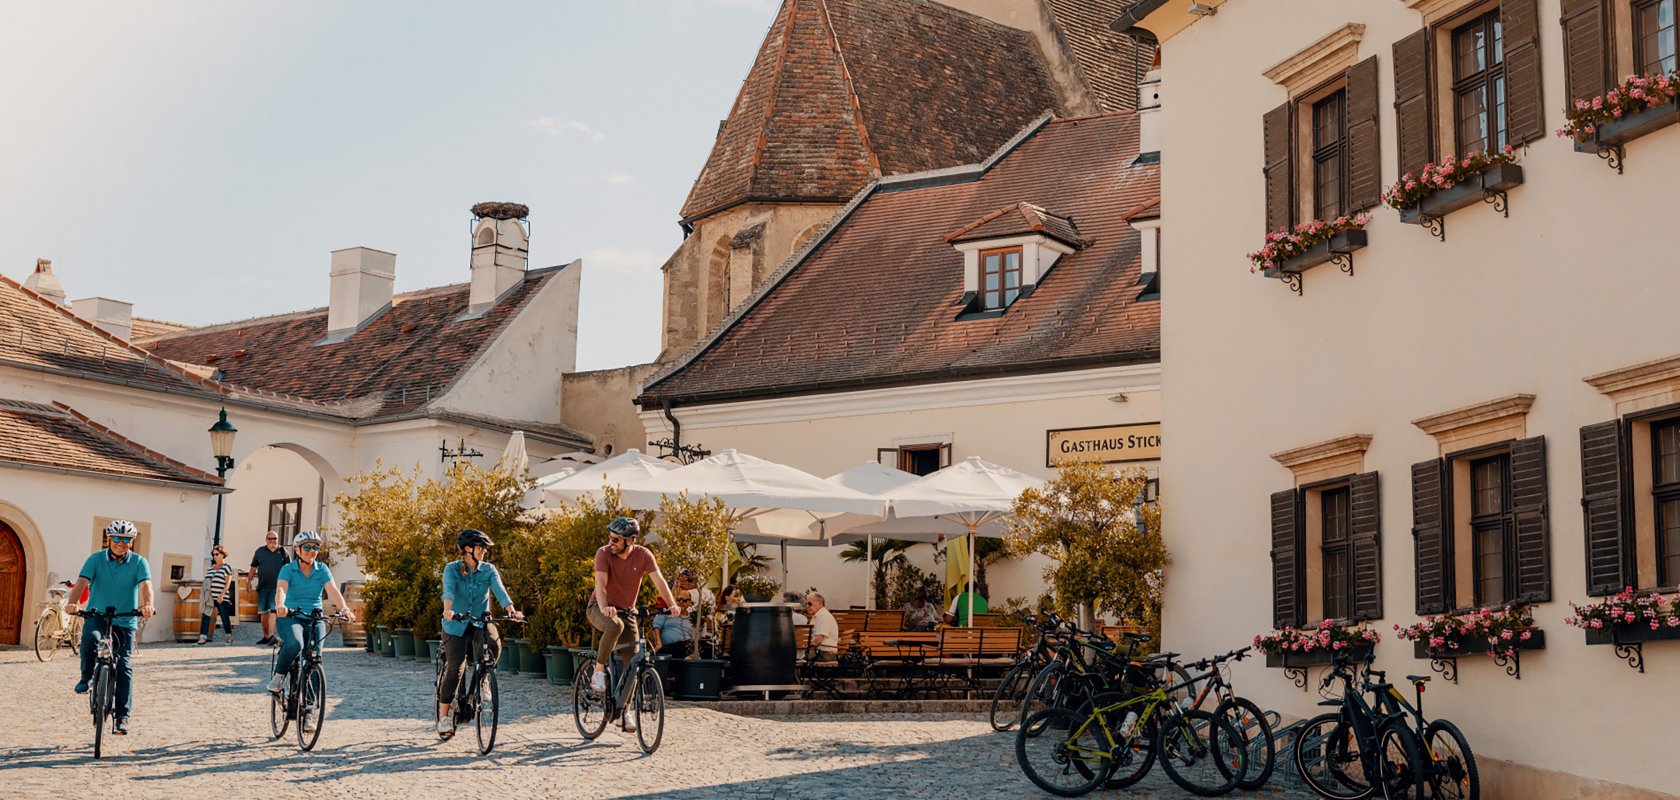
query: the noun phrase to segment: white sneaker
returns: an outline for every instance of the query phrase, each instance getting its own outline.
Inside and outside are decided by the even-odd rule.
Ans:
[[[281,693],[285,683],[285,676],[276,672],[271,678],[266,687],[267,691],[277,695]]]
[[[455,730],[453,718],[453,712],[448,716],[439,718],[437,724],[437,731],[440,736],[447,736],[452,735]]]
[[[313,733],[316,728],[316,723],[315,708],[312,706],[306,706],[301,710],[302,718],[301,724],[305,733]]]
[[[606,680],[606,675],[604,671],[597,670],[593,672],[591,680],[591,690],[598,692],[605,692],[607,687]]]
[[[623,720],[622,730],[626,733],[636,733],[638,729],[637,724],[633,716],[626,716]]]

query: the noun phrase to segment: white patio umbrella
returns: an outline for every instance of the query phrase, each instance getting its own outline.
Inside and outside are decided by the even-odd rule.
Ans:
[[[1000,523],[1010,515],[1015,500],[1025,489],[1042,487],[1044,480],[972,456],[961,462],[881,494],[890,502],[894,523],[922,522],[919,518],[936,518],[961,525],[963,534],[968,534],[968,574],[969,620],[972,625],[975,566],[974,539],[987,524]]]
[[[498,462],[498,467],[505,469],[513,475],[518,476],[524,474],[529,465],[529,459],[525,434],[520,430],[515,430],[511,436]]]
[[[647,456],[634,449],[629,449],[619,455],[596,464],[556,474],[539,481],[534,488],[544,504],[549,501],[562,502],[574,500],[587,494],[601,494],[605,488],[641,481],[649,477],[678,469],[678,465]]]

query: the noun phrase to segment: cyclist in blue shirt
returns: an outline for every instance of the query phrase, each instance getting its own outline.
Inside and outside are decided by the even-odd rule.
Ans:
[[[141,617],[148,619],[154,614],[150,568],[146,559],[133,551],[133,545],[139,534],[137,527],[127,520],[115,520],[103,530],[109,546],[88,556],[69,597],[80,598],[84,590],[89,590],[86,608],[101,612],[113,606],[118,614],[138,611]],[[75,688],[76,693],[86,693],[93,672],[99,638],[111,636],[115,660],[115,700],[117,707],[114,734],[126,735],[129,731],[129,716],[132,706],[132,667],[131,656],[137,624],[135,616],[111,620],[87,619],[80,642],[81,677]]]
[[[462,558],[445,565],[442,578],[444,672],[438,688],[438,734],[446,738],[454,733],[454,716],[451,712],[451,704],[464,670],[466,656],[470,650],[476,659],[481,648],[490,647],[491,659],[496,658],[500,650],[499,634],[496,625],[475,620],[455,620],[454,614],[482,616],[488,613],[490,596],[494,596],[510,618],[520,622],[524,617],[513,605],[498,570],[485,560],[493,543],[487,535],[474,529],[460,531],[457,542]]]
[[[281,646],[274,673],[267,685],[268,692],[278,694],[284,685],[285,677],[304,647],[303,622],[287,615],[293,610],[308,612],[321,609],[323,592],[329,596],[350,622],[354,622],[354,615],[334,582],[330,569],[317,561],[322,542],[321,535],[314,531],[302,531],[294,537],[295,559],[281,568],[277,581],[275,605],[277,616],[276,634]],[[326,636],[326,622],[315,622],[317,641]],[[306,720],[313,722],[314,716],[305,716]]]

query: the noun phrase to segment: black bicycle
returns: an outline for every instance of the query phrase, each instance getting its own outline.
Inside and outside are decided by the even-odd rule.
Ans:
[[[1360,800],[1378,795],[1386,800],[1423,800],[1427,783],[1420,743],[1403,712],[1382,709],[1364,701],[1364,693],[1385,693],[1392,687],[1386,683],[1384,672],[1371,669],[1368,658],[1360,683],[1355,683],[1358,671],[1343,652],[1335,656],[1332,667],[1320,685],[1321,693],[1339,678],[1343,684],[1343,697],[1319,703],[1338,709],[1303,722],[1296,736],[1293,754],[1297,770],[1309,787],[1320,795],[1333,800]]]
[[[1235,694],[1227,673],[1230,663],[1244,659],[1252,648],[1246,647],[1216,656],[1185,664],[1190,670],[1207,670],[1176,685],[1174,689],[1182,689],[1191,693],[1192,698],[1185,707],[1201,710],[1209,700],[1215,702],[1214,715],[1231,723],[1248,747],[1248,772],[1238,784],[1238,788],[1251,791],[1263,787],[1269,780],[1275,768],[1275,738],[1271,721],[1255,703]],[[1200,690],[1193,689],[1195,684],[1204,684]]]
[[[114,686],[115,655],[110,630],[115,619],[140,616],[138,611],[117,613],[113,605],[102,612],[83,609],[76,613],[78,617],[91,620],[103,620],[106,624],[105,629],[97,634],[97,641],[94,671],[89,686],[89,701],[94,727],[94,758],[102,758],[102,746],[108,719],[114,724],[116,717],[116,706]]]
[[[1444,719],[1428,720],[1422,713],[1424,684],[1431,680],[1430,676],[1406,675],[1416,694],[1416,704],[1409,703],[1396,687],[1388,685],[1386,691],[1378,691],[1372,704],[1384,714],[1400,713],[1410,719],[1413,731],[1419,739],[1430,796],[1436,800],[1479,800],[1479,775],[1474,756],[1466,737],[1454,723]]]
[[[480,755],[487,755],[493,750],[496,740],[499,718],[499,701],[497,659],[489,646],[488,631],[482,627],[469,627],[469,636],[477,635],[476,657],[465,659],[465,673],[458,682],[451,709],[457,725],[474,721]],[[486,625],[491,623],[518,622],[510,617],[494,617],[489,614],[477,615],[456,613],[453,618],[457,621],[476,622]],[[437,659],[433,693],[434,703],[442,683],[446,658]],[[451,733],[438,735],[445,740],[453,737]]]
[[[1007,670],[997,686],[989,707],[989,720],[993,730],[1001,732],[1013,729],[1022,717],[1021,710],[1034,677],[1051,662],[1054,651],[1054,634],[1060,623],[1053,615],[1047,613],[1042,621],[1021,613],[1021,620],[1038,629],[1040,635],[1034,646],[1017,658],[1013,665]]]
[[[305,646],[286,674],[280,692],[271,694],[271,727],[274,741],[284,736],[291,721],[297,720],[297,741],[301,750],[310,752],[317,742],[324,723],[326,694],[325,675],[320,652],[320,640],[317,624],[327,619],[346,620],[342,613],[326,615],[318,608],[310,612],[291,611],[287,616],[300,622]],[[278,664],[280,644],[271,645],[271,673]]]
[[[663,733],[665,708],[663,685],[654,665],[653,657],[641,633],[640,621],[652,616],[646,609],[619,609],[618,614],[630,623],[625,626],[632,639],[617,645],[612,655],[626,649],[632,650],[628,664],[620,667],[618,658],[608,657],[606,663],[606,692],[595,691],[592,685],[594,666],[601,654],[589,657],[579,668],[573,686],[573,715],[577,730],[585,739],[593,740],[602,733],[609,722],[633,713],[639,745],[644,753],[651,754],[658,748]]]

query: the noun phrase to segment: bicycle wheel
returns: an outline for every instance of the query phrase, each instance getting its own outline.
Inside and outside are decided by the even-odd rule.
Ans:
[[[1295,735],[1293,758],[1297,771],[1309,787],[1321,796],[1333,800],[1366,800],[1375,790],[1365,782],[1358,739],[1351,727],[1345,723],[1339,713],[1327,713],[1301,723]]]
[[[1379,728],[1377,757],[1371,764],[1380,774],[1368,776],[1387,800],[1401,800],[1405,798],[1424,800],[1425,781],[1425,767],[1421,754],[1421,746],[1415,733],[1402,722],[1395,720]]]
[[[62,642],[62,625],[56,610],[49,609],[42,614],[37,622],[34,641],[34,651],[39,661],[46,662],[51,660]]]
[[[94,727],[94,758],[102,758],[102,747],[110,703],[110,668],[104,664],[98,664],[96,668],[90,695],[90,703]]]
[[[480,755],[487,755],[494,749],[499,721],[499,694],[495,668],[489,668],[478,674],[477,701],[475,724]]]
[[[1191,710],[1170,712],[1157,729],[1156,751],[1164,769],[1171,780],[1185,790],[1202,797],[1219,796],[1232,791],[1245,776],[1247,764],[1247,748],[1240,735],[1228,721],[1209,712]]]
[[[1111,761],[1107,778],[1102,784],[1103,789],[1123,789],[1135,784],[1144,778],[1152,767],[1156,758],[1154,746],[1155,735],[1153,715],[1145,724],[1134,723],[1134,728],[1126,737],[1119,733],[1127,713],[1141,711],[1141,706],[1105,713],[1102,722],[1115,724],[1111,731],[1116,744],[1109,752]],[[1082,706],[1076,713],[1081,718],[1090,718],[1097,707],[1107,706],[1126,701],[1129,695],[1122,693],[1102,693]],[[1076,768],[1084,768],[1084,764],[1076,763]]]
[[[1026,691],[1030,686],[1033,675],[1030,664],[1021,663],[1014,666],[1004,675],[993,694],[989,708],[989,720],[992,730],[1001,732],[1013,729],[1021,719],[1021,710]]]
[[[297,736],[299,748],[306,752],[312,750],[319,738],[324,722],[326,702],[326,690],[324,672],[320,664],[311,664],[300,680],[297,701],[298,715]]]
[[[639,672],[633,705],[637,728],[637,738],[642,751],[648,755],[656,751],[661,741],[665,719],[665,700],[661,678],[651,665],[645,665]]]
[[[1428,777],[1432,796],[1438,800],[1479,800],[1479,776],[1474,756],[1466,739],[1456,725],[1446,720],[1434,720],[1425,729],[1425,746],[1430,764]]]
[[[1029,684],[1021,703],[1019,720],[1021,725],[1038,711],[1051,706],[1051,701],[1055,693],[1057,684],[1066,670],[1060,663],[1052,663],[1037,673]]]
[[[1268,782],[1275,768],[1276,751],[1274,735],[1270,724],[1259,707],[1245,698],[1231,696],[1216,708],[1215,714],[1227,720],[1238,732],[1246,744],[1248,756],[1247,775],[1238,783],[1238,788],[1251,791],[1262,787]]]
[[[80,639],[82,627],[82,621],[80,617],[71,617],[69,627],[60,643],[67,643],[71,653],[79,656]]]
[[[572,700],[574,721],[576,728],[582,737],[588,740],[593,740],[600,736],[607,724],[608,712],[608,701],[603,692],[594,691],[591,687],[595,661],[591,658],[579,665],[573,683],[573,696]]]
[[[1036,712],[1023,722],[1017,734],[1015,746],[1017,762],[1030,781],[1045,791],[1064,797],[1075,797],[1091,792],[1105,781],[1111,765],[1108,749],[1097,724],[1069,709],[1047,708]]]

